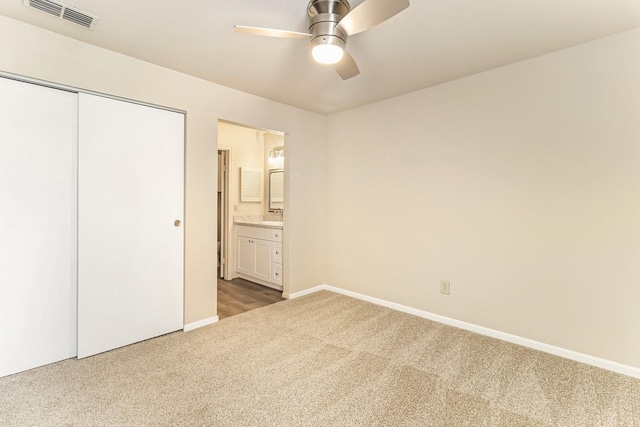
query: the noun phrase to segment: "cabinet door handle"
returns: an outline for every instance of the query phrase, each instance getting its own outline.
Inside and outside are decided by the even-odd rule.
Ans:
[[[274,253],[277,255],[279,255],[279,252],[277,251]]]

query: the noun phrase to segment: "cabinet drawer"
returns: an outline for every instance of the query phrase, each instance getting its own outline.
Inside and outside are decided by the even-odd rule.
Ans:
[[[278,242],[282,242],[283,230],[277,229],[271,229],[271,233],[270,240],[273,241]]]
[[[280,285],[282,285],[282,264],[272,263],[271,273],[271,282]]]
[[[280,264],[282,264],[282,243],[271,242],[271,258],[272,262]]]
[[[272,229],[262,227],[258,227],[241,225],[237,225],[237,235],[265,240],[272,240],[271,234]]]

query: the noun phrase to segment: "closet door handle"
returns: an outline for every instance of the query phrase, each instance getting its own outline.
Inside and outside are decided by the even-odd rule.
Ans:
[[[174,226],[176,227],[180,227],[181,223],[181,221],[179,220],[175,220],[174,222]]]

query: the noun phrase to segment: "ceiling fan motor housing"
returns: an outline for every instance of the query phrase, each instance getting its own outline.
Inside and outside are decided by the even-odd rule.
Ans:
[[[347,34],[336,27],[341,19],[349,13],[350,9],[349,1],[343,0],[311,0],[308,5],[309,21],[309,32],[311,35],[311,43],[312,47],[323,44],[336,45],[344,49],[347,41]]]

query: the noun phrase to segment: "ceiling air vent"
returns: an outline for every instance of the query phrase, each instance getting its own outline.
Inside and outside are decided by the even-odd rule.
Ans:
[[[26,6],[31,7],[58,17],[61,19],[75,23],[91,30],[94,29],[98,22],[99,18],[86,13],[74,7],[61,2],[49,0],[23,0],[23,4]]]

